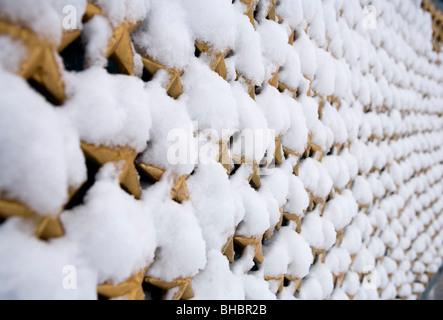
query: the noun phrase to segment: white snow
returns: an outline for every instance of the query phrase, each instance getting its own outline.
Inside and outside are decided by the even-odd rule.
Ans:
[[[153,261],[156,244],[156,235],[151,214],[145,211],[140,203],[121,189],[119,185],[119,164],[109,163],[102,168],[97,175],[95,184],[87,193],[84,204],[62,214],[62,220],[66,233],[66,239],[78,246],[81,255],[96,273],[99,285],[105,282],[117,284],[126,280],[133,274],[142,270]]]
[[[275,143],[275,138],[268,133],[268,123],[263,113],[259,111],[255,102],[243,89],[239,83],[234,83],[231,87],[233,97],[235,98],[238,107],[239,121],[239,129],[242,137],[244,137],[248,143],[238,141],[234,141],[232,148],[234,155],[240,156],[245,159],[249,163],[259,163],[263,158],[270,143],[273,138],[272,143]]]
[[[100,15],[96,15],[89,21],[84,25],[84,31],[82,35],[82,40],[87,44],[85,50],[85,67],[89,68],[94,66],[99,67],[106,67],[108,64],[108,60],[106,56],[108,49],[108,45],[109,41],[113,34],[111,24],[107,19]]]
[[[308,143],[308,133],[309,133],[304,114],[301,105],[296,101],[287,96],[283,95],[285,101],[286,100],[288,111],[289,109],[289,115],[286,119],[290,121],[290,125],[289,129],[282,139],[282,143],[285,148],[287,148],[297,154],[302,154],[307,147]]]
[[[40,215],[56,215],[68,201],[68,190],[78,188],[86,179],[86,171],[85,160],[81,151],[79,137],[72,125],[60,112],[60,110],[56,110],[33,90],[20,77],[7,73],[3,73],[0,78],[0,107],[2,114],[0,121],[0,150],[2,155],[0,159],[0,193],[8,199],[21,202]]]
[[[235,50],[231,58],[226,59],[226,63],[229,64],[229,61],[233,60],[235,71],[248,79],[255,85],[261,85],[264,80],[265,74],[265,70],[261,48],[261,38],[259,33],[257,33],[247,17],[241,14],[236,20],[237,26],[237,32],[235,40]],[[231,76],[235,79],[237,74]],[[235,3],[241,3],[240,1]]]
[[[217,133],[220,139],[223,140],[230,137],[224,131],[231,131],[239,128],[239,115],[237,103],[231,91],[230,85],[196,58],[190,60],[191,61],[182,79],[184,92],[181,98],[186,104],[186,108],[191,119],[198,122],[199,129],[210,129]]]
[[[336,246],[331,249],[328,252],[325,259],[325,263],[329,268],[334,275],[339,275],[339,274],[347,271],[351,263],[351,258],[347,250]]]
[[[297,40],[294,42],[294,46],[297,51],[299,55],[301,64],[301,68],[303,75],[307,77],[312,80],[314,76],[317,69],[317,64],[315,47],[306,34],[302,29],[298,28],[296,31]],[[304,1],[305,3],[310,1]]]
[[[301,179],[294,175],[290,175],[288,180],[289,184],[289,189],[287,201],[284,207],[284,211],[288,213],[297,215],[298,216],[304,216],[305,211],[309,205],[309,196],[303,186]]]
[[[118,147],[129,146],[140,152],[145,150],[150,136],[151,121],[150,108],[150,97],[144,88],[144,83],[138,78],[120,75],[110,76],[104,69],[92,68],[84,72],[67,74],[67,88],[69,99],[61,110],[71,121],[80,134],[82,141],[97,145],[103,145],[109,147]]]
[[[194,47],[192,39],[192,34],[186,21],[186,14],[180,2],[175,0],[161,1],[163,2],[151,1],[148,13],[141,26],[136,31],[133,36],[135,46],[138,52],[153,59],[158,62],[170,68],[182,70],[187,66],[194,53]],[[162,34],[161,38],[157,34]]]
[[[323,217],[327,219],[333,223],[336,230],[343,230],[346,226],[350,224],[352,220],[357,214],[358,206],[355,200],[352,195],[352,193],[347,190],[341,195],[337,195],[331,200],[327,202],[324,212]]]
[[[142,163],[155,166],[165,170],[170,170],[180,176],[184,174],[190,174],[193,170],[197,161],[198,154],[197,149],[197,142],[193,135],[194,125],[185,109],[185,104],[168,96],[161,86],[161,80],[162,72],[158,71],[159,78],[150,82],[146,89],[150,98],[152,123],[155,127],[150,130],[150,138],[148,148],[141,156],[139,160]]]
[[[122,0],[124,1],[116,0],[93,0],[92,3],[96,4],[102,11],[102,12],[109,20],[114,28],[119,27],[123,22],[136,23],[144,19],[150,6],[151,0]]]
[[[303,18],[303,8],[301,0],[282,0],[277,3],[276,8],[276,14],[283,19],[284,23],[286,23],[292,28],[297,27],[301,22]]]
[[[200,225],[206,245],[206,250],[209,251],[215,249],[220,251],[225,244],[227,239],[234,234],[234,227],[244,217],[244,208],[231,200],[235,197],[224,168],[219,164],[212,165],[200,166],[192,176],[187,180],[187,184],[192,204],[195,208],[195,213]]]
[[[192,282],[192,286],[194,294],[194,300],[241,300],[245,298],[243,285],[240,277],[232,273],[229,268],[229,262],[218,250],[210,250],[207,255],[207,264],[203,271],[193,278]]]
[[[312,212],[307,215],[303,220],[301,234],[306,240],[312,248],[319,249],[328,250],[335,244],[336,240],[336,232],[332,223],[319,215],[318,212]]]
[[[264,273],[265,276],[277,277],[283,275],[289,275],[301,279],[308,275],[313,259],[311,250],[308,244],[302,236],[296,233],[290,227],[282,227],[276,236],[263,248],[264,252],[265,261],[262,265],[261,269]]]
[[[302,181],[305,188],[313,193],[315,197],[320,198],[326,198],[330,192],[333,184],[332,180],[324,166],[319,162],[311,158],[307,158],[300,166],[300,178]]]
[[[10,72],[15,73],[20,70],[20,65],[26,58],[27,54],[27,50],[24,43],[18,40],[15,40],[8,36],[1,35],[0,38],[0,45],[2,49],[0,53],[0,68]]]
[[[146,274],[150,277],[159,278],[167,281],[171,281],[180,278],[185,278],[194,276],[198,274],[200,270],[204,269],[207,262],[206,257],[206,247],[201,228],[195,215],[193,206],[189,202],[185,202],[181,205],[171,200],[170,195],[171,181],[165,178],[158,183],[147,189],[143,192],[142,199],[145,212],[148,212],[152,218],[154,227],[156,232],[156,240],[155,259]]]
[[[264,234],[270,227],[270,220],[266,202],[260,197],[260,194],[251,187],[246,180],[241,179],[238,175],[236,178],[235,191],[239,193],[242,200],[245,213],[241,223],[238,226],[236,233],[238,235],[246,237],[256,237]],[[236,172],[237,176],[240,172]]]
[[[0,297],[7,299],[97,299],[96,286],[105,282],[118,284],[148,267],[147,276],[169,281],[190,278],[196,300],[213,299],[416,299],[431,281],[426,273],[435,273],[442,264],[443,188],[442,109],[443,53],[433,52],[431,16],[421,10],[419,1],[281,0],[255,0],[254,22],[244,14],[248,4],[239,0],[163,0],[90,1],[103,11],[83,24],[86,0],[58,1],[0,0],[0,20],[30,30],[53,47],[67,99],[55,108],[34,85],[18,77],[31,49],[19,36],[0,35],[0,198],[25,205],[35,213],[34,218],[7,218],[0,226]],[[116,149],[130,146],[138,154],[136,162],[166,170],[158,183],[143,183],[140,201],[121,189],[118,179],[122,163],[109,163],[100,169],[83,199],[67,210],[68,198],[90,177],[80,142]],[[84,53],[84,71],[67,72],[56,49],[62,38],[65,5],[75,5]],[[131,36],[136,77],[110,74],[106,71],[108,44],[115,30],[123,24],[140,24]],[[177,100],[168,96],[164,88],[170,83],[171,73],[161,69],[148,81],[143,75],[143,56],[179,72],[183,93]],[[60,217],[66,235],[44,242],[34,237],[37,220],[45,216]],[[233,264],[221,251],[233,236],[262,240],[264,262],[257,263],[258,246],[235,247]],[[189,200],[180,204],[170,199],[175,180],[186,174]],[[63,290],[63,269],[68,264],[78,269],[78,290]],[[275,166],[271,160],[276,156],[276,138],[280,138],[285,157]],[[220,142],[229,142],[227,153],[230,163],[220,164]],[[375,5],[377,29],[367,28],[371,15],[366,5]],[[376,288],[367,289],[364,276],[375,270]],[[216,58],[226,65],[226,78],[213,71]],[[254,174],[259,173],[261,187],[247,181]],[[198,43],[209,47],[196,58]],[[275,5],[276,19],[267,17],[271,5]],[[295,294],[294,277],[303,281]],[[268,81],[279,73],[276,88]],[[280,278],[287,277],[280,292]],[[32,77],[38,82],[41,69]],[[318,250],[327,251],[323,259]],[[261,166],[255,173],[253,164]]]
[[[236,35],[236,12],[233,6],[231,6],[230,2],[223,0],[217,0],[209,2],[204,0],[186,0],[181,2],[186,14],[187,22],[192,34],[193,39],[206,43],[213,46],[214,50],[222,52],[228,49],[233,49],[234,47]]]
[[[63,29],[63,21],[66,16],[63,10],[65,6],[73,6],[77,14],[74,16],[77,27],[82,29],[82,16],[86,9],[86,0],[72,0],[50,1],[40,1],[37,3],[31,0],[10,1],[4,0],[1,3],[0,19],[3,21],[8,21],[13,24],[19,26],[24,27],[30,30],[41,38],[46,40],[55,45],[59,44],[61,40]]]

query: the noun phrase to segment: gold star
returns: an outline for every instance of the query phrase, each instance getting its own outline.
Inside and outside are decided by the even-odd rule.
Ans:
[[[219,152],[218,161],[226,170],[228,175],[232,174],[231,173],[231,162],[228,145],[229,139],[225,140],[220,140],[219,143]]]
[[[176,202],[180,204],[185,201],[191,200],[190,198],[186,182],[189,176],[186,174],[174,179],[174,183],[171,189],[171,199]],[[137,163],[137,167],[152,180],[155,182],[159,182],[165,172],[165,170],[154,166],[141,163]]]
[[[316,206],[320,206],[321,213],[322,215],[324,214],[325,204],[326,204],[325,199],[317,197],[314,197],[313,202]]]
[[[278,223],[274,226],[267,230],[265,234],[264,233],[264,238],[265,240],[269,240],[274,234],[275,230],[279,231],[283,222],[284,213],[283,211],[283,207],[280,207],[279,212],[280,210],[280,218]]]
[[[36,231],[36,235],[39,239],[43,240],[47,240],[57,238],[63,237],[65,234],[63,226],[58,216],[54,218],[55,217],[51,217],[47,216],[48,217],[41,218],[38,224]]]
[[[284,155],[286,158],[292,155],[293,156],[297,158],[297,162],[296,164],[293,168],[293,172],[297,177],[299,174],[299,168],[302,155],[307,151],[305,150],[302,154],[298,154],[289,148],[283,147],[283,151]]]
[[[336,111],[339,111],[340,105],[340,99],[336,97],[332,96],[328,96],[327,99],[328,102],[338,110]],[[378,107],[379,109],[378,110],[380,111],[380,108]]]
[[[295,29],[292,27],[290,27],[290,33],[289,37],[288,42],[291,46],[294,44],[295,36]],[[285,21],[284,20],[281,16],[277,15],[276,15],[278,23],[281,24]]]
[[[256,162],[251,160],[247,160],[243,157],[241,157],[237,155],[233,155],[233,159],[234,163],[241,165],[245,164],[246,165],[252,166],[252,170],[253,170],[252,174],[248,177],[248,181],[253,188],[257,190],[260,189],[261,185],[260,170],[260,166]]]
[[[322,249],[312,248],[312,254],[314,258],[314,262],[321,261],[323,263],[325,263],[326,255],[326,250]]]
[[[152,180],[156,182],[160,181],[160,180],[163,175],[165,171],[166,170],[150,165],[149,165],[142,163],[137,163],[137,167],[144,173]]]
[[[280,217],[279,221],[275,227],[278,230],[280,230],[281,227],[283,222],[284,212],[284,207],[282,207],[284,206],[280,207],[279,212],[280,210]]]
[[[252,25],[255,27],[254,13],[257,5],[258,4],[258,0],[240,0],[242,3],[246,5],[246,8],[244,12],[244,15],[248,16]]]
[[[312,88],[312,79],[309,77],[305,75],[302,76],[309,82],[309,87],[306,95],[309,97],[312,97],[314,94]]]
[[[0,199],[0,217],[4,219],[7,219],[12,217],[16,217],[29,218],[33,216],[34,212],[23,204],[17,202],[4,199]]]
[[[65,31],[63,32],[61,42],[57,49],[58,52],[61,52],[79,37],[80,37],[81,33],[81,31],[79,30],[74,30],[70,31]]]
[[[248,88],[247,91],[250,97],[254,100],[256,99],[255,88],[255,86],[253,82],[244,76],[237,73],[237,77],[236,81],[238,81],[243,84]]]
[[[182,202],[191,200],[190,199],[186,181],[189,176],[190,175],[183,175],[176,179],[175,181],[172,189],[171,190],[171,199],[181,204]]]
[[[14,217],[17,217],[34,221],[36,226],[35,236],[41,240],[47,240],[64,236],[65,232],[62,224],[60,220],[60,214],[56,216],[41,216],[34,212],[34,210],[19,202],[14,200],[4,198],[0,198],[0,218],[7,219]],[[73,197],[81,187],[80,185],[76,188],[70,187],[68,191],[68,200],[64,206],[66,207]]]
[[[124,162],[121,174],[119,178],[120,183],[123,188],[137,199],[140,199],[141,194],[138,174],[134,163],[137,156],[137,151],[129,147],[125,147],[114,149],[108,147],[89,144],[82,142],[81,147],[87,159],[101,166],[109,162],[115,162],[122,161]]]
[[[171,300],[188,300],[194,297],[194,295],[191,284],[191,278],[180,279],[176,279],[170,282],[160,279],[156,278],[146,277],[144,281],[148,283],[165,291],[168,291],[172,289],[175,289],[172,295]]]
[[[131,24],[126,22],[116,29],[115,29],[112,37],[108,45],[108,50],[106,56],[112,60],[116,67],[119,72],[129,75],[135,75],[134,70],[134,52],[132,46],[131,35],[140,24],[141,23]]]
[[[296,229],[295,231],[300,234],[301,230],[302,216],[295,214],[284,212],[284,214],[283,215],[286,220],[293,221],[296,223]]]
[[[276,21],[277,17],[276,12],[276,6],[277,0],[270,0],[269,3],[268,7],[266,8],[265,15],[266,19],[274,21]],[[254,2],[254,0],[239,0],[242,2],[248,5],[248,9],[249,8],[249,4],[250,2]]]
[[[335,287],[340,288],[342,286],[346,272],[342,272],[338,274],[339,275],[333,274],[333,280]]]
[[[97,289],[98,294],[108,299],[122,298],[126,298],[129,300],[144,300],[145,296],[142,285],[146,272],[148,268],[145,268],[144,270],[131,276],[128,280],[117,285],[106,283],[98,286]]]
[[[264,237],[265,240],[269,240],[274,234],[276,228],[274,227],[276,226],[272,227],[271,227],[265,232]]]
[[[305,155],[307,159],[310,155],[311,151],[314,153],[318,152],[319,154],[317,160],[320,162],[322,162],[323,155],[323,151],[320,146],[317,145],[312,142],[313,137],[313,133],[311,131],[309,134],[309,140]]]
[[[253,172],[248,179],[252,187],[257,190],[260,189],[261,185],[260,170],[259,164],[255,163],[253,165]]]
[[[276,281],[278,282],[278,286],[277,293],[281,292],[283,289],[284,284],[284,280],[285,276],[283,275],[279,275],[281,276],[264,276],[265,281]]]
[[[88,1],[85,13],[83,18],[83,22],[86,22],[93,18],[93,16],[102,14],[101,13],[101,9],[95,5],[89,2]]]
[[[177,71],[173,69],[168,68],[161,64],[148,57],[143,57],[142,55],[142,59],[144,67],[151,75],[155,75],[158,70],[165,70],[169,73],[170,77],[170,81],[166,87],[167,94],[176,100],[183,93],[183,89],[180,78],[183,75],[183,71]]]
[[[298,292],[301,286],[302,280],[303,279],[289,275],[285,275],[286,280],[293,284],[293,293],[294,295],[297,290]]]
[[[32,210],[26,206],[18,202],[5,199],[0,199],[0,218],[6,219],[14,217],[18,217],[35,221],[36,229],[35,233],[36,237],[42,240],[47,240],[64,236],[64,230],[58,216],[57,217],[45,216],[43,217],[38,215]]]
[[[290,30],[291,30],[288,43],[292,46],[294,44],[295,36],[295,29],[291,27]]]
[[[240,245],[243,249],[250,245],[254,247],[254,261],[258,263],[263,263],[264,259],[263,257],[262,242],[263,236],[255,237],[251,237],[235,236],[234,239],[235,242]]]
[[[271,0],[271,1],[267,10],[267,13],[266,18],[270,20],[275,21],[276,19],[276,6],[277,0]]]
[[[314,198],[314,192],[310,190],[306,190],[309,194],[309,205],[308,210],[309,212],[313,211],[315,205]]]
[[[140,22],[136,23],[131,23],[125,22],[113,30],[113,34],[108,43],[106,58],[110,58],[120,73],[131,75],[135,75],[134,70],[134,52],[132,44],[131,35],[137,28],[140,24]],[[91,19],[96,15],[102,14],[101,9],[88,2],[84,20],[86,22]]]
[[[65,99],[64,85],[61,76],[61,71],[56,58],[58,48],[53,44],[45,40],[39,38],[36,34],[29,30],[9,23],[4,21],[0,21],[0,34],[9,36],[16,40],[21,40],[26,46],[28,53],[27,59],[22,63],[18,74],[27,80],[32,79],[44,88],[56,103],[62,103]],[[75,34],[65,34],[62,44],[68,43]]]
[[[230,236],[232,237],[229,237],[226,243],[223,247],[221,251],[223,255],[225,255],[228,259],[230,263],[233,263],[234,261],[234,236]]]
[[[268,82],[268,84],[278,89],[279,87],[279,71],[280,67],[279,66],[273,74],[272,72],[272,76],[271,78]]]
[[[283,159],[284,155],[283,154],[282,141],[282,137],[281,135],[277,137],[276,136],[275,143],[275,155],[274,153],[275,163],[276,165],[280,165],[283,163]]]
[[[208,44],[202,42],[196,41],[195,44],[196,48],[202,53],[208,56],[210,61],[210,68],[217,73],[223,78],[226,79],[227,75],[227,71],[225,61],[225,59],[232,50],[228,49],[222,52],[218,52],[212,48],[212,46]]]
[[[278,83],[278,88],[280,92],[285,92],[283,91],[287,90],[292,93],[292,97],[295,99],[297,99],[297,94],[298,88],[292,88],[285,84],[281,82]]]

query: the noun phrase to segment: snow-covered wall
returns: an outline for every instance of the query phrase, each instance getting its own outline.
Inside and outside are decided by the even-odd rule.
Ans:
[[[90,0],[60,1],[0,0],[0,299],[94,299],[98,297],[140,299],[417,299],[443,262],[443,65],[443,55],[433,51],[431,17],[416,0]]]

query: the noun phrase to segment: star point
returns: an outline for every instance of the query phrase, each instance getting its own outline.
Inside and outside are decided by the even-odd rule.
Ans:
[[[63,226],[60,220],[60,215],[54,216],[47,215],[43,216],[39,215],[33,210],[27,206],[17,201],[6,199],[0,199],[0,218],[7,219],[16,217],[21,218],[35,222],[35,236],[41,240],[47,241],[46,240],[63,237],[65,233]]]
[[[108,43],[106,55],[114,64],[120,73],[133,76],[135,75],[134,50],[132,45],[131,34],[137,29],[141,22],[134,23],[124,22],[121,25],[113,29],[113,33]],[[101,16],[102,12],[100,8],[90,3],[88,3],[85,15],[83,20],[86,22],[93,18],[96,14]]]
[[[115,162],[122,161],[124,162],[119,179],[121,186],[129,193],[133,195],[136,199],[140,199],[141,195],[138,173],[134,163],[137,156],[137,151],[127,146],[114,149],[104,146],[98,146],[82,142],[81,147],[87,159],[101,166],[109,162]]]
[[[263,256],[262,243],[263,235],[256,237],[250,237],[236,236],[234,237],[234,241],[243,248],[245,248],[248,246],[253,246],[254,248],[254,261],[258,263],[263,263],[264,259]]]
[[[146,56],[142,56],[142,60],[144,67],[152,76],[156,74],[159,70],[166,70],[170,76],[169,82],[165,89],[168,95],[174,99],[178,99],[181,95],[183,93],[183,89],[180,77],[185,73],[181,70],[178,71],[167,67]]]
[[[165,291],[170,291],[168,290],[175,289],[171,293],[173,294],[170,297],[171,300],[188,300],[194,297],[193,288],[192,290],[191,282],[192,278],[188,277],[189,278],[180,278],[169,282],[162,279],[154,278],[150,277],[146,277],[144,281],[152,285]]]
[[[230,236],[232,237],[229,237],[226,243],[221,250],[222,254],[226,256],[230,263],[233,263],[234,261],[234,254],[235,256],[234,249],[234,236]]]
[[[64,84],[62,80],[62,71],[57,59],[57,46],[46,40],[40,38],[34,33],[27,29],[4,21],[0,21],[0,35],[8,35],[14,39],[22,41],[27,49],[28,56],[22,63],[18,75],[28,80],[34,80],[39,85],[46,90],[51,99],[56,103],[62,103],[65,99]],[[69,39],[65,39],[64,44],[68,43]]]
[[[225,59],[231,51],[229,48],[224,51],[217,51],[209,44],[199,41],[195,41],[195,45],[198,50],[203,54],[207,55],[210,62],[209,65],[211,70],[219,74],[223,79],[227,79],[227,70],[226,66]]]
[[[116,285],[110,283],[106,283],[102,284],[97,287],[97,293],[102,296],[108,299],[125,298],[129,300],[145,300],[145,294],[142,286],[145,275],[148,268],[146,268],[141,271],[133,275],[126,281]]]

